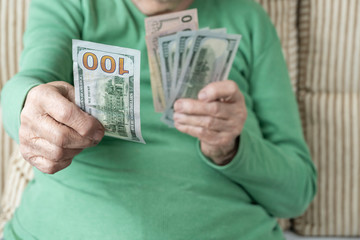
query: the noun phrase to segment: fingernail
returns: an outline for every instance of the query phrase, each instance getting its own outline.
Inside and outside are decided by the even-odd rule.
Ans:
[[[198,97],[200,101],[201,100],[205,100],[207,97],[207,96],[206,92],[200,92]]]
[[[183,106],[184,105],[180,102],[176,102],[174,106],[174,110],[177,111],[181,111]]]
[[[94,136],[95,143],[96,142],[100,142],[104,135],[104,131],[103,130],[100,130],[96,131],[96,132]]]

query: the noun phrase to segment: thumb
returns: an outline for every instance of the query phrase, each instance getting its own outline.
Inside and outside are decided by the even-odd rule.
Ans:
[[[233,81],[229,80],[225,80],[223,81],[215,82],[211,83],[206,86],[199,92],[198,97],[199,100],[210,102],[213,101],[219,101],[219,100],[227,102],[233,102],[237,101],[241,98],[241,94],[238,85]]]

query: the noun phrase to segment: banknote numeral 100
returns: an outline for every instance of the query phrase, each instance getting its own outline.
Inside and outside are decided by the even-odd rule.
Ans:
[[[105,72],[111,74],[115,72],[116,68],[116,63],[115,59],[111,56],[106,55],[101,57],[100,66],[101,64],[101,69]],[[85,68],[91,71],[93,71],[97,69],[98,68],[98,64],[99,62],[97,57],[94,53],[88,52],[83,55],[83,63]],[[124,69],[124,58],[119,58],[119,75],[123,75],[129,73],[129,71]],[[106,66],[106,61],[110,62],[110,68]],[[90,57],[92,60],[92,66],[89,65],[89,61]]]

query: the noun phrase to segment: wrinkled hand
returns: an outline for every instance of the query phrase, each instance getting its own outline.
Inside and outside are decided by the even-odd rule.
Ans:
[[[234,81],[226,80],[209,84],[199,92],[198,100],[192,99],[180,99],[175,102],[174,109],[174,119],[175,127],[180,131],[197,138],[201,141],[201,149],[204,155],[208,157],[215,163],[219,165],[225,165],[230,162],[237,152],[238,144],[238,140],[243,128],[247,115],[247,111],[244,98],[237,85]]]
[[[74,87],[68,83],[62,82],[53,82],[35,87],[29,91],[24,107],[21,113],[21,124],[19,132],[20,144],[20,150],[23,156],[29,163],[37,168],[44,173],[53,174],[69,166],[76,155],[80,153],[83,149],[94,146],[101,141],[104,135],[104,128],[98,120],[81,110],[75,103]]]

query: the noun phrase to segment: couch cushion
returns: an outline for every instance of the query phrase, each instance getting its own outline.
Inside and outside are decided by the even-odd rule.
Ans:
[[[26,16],[26,10],[28,6],[29,0],[11,0],[13,1],[5,0],[0,0],[0,73],[0,91],[7,80],[11,78],[18,70],[19,57],[22,49],[22,37],[24,30],[25,21],[24,20]],[[2,126],[2,117],[0,120],[0,197],[4,191],[5,183],[5,178],[7,177],[8,171],[7,172],[10,157],[14,150],[15,144],[5,132]],[[0,110],[0,117],[1,117],[1,108]]]
[[[6,81],[12,77],[18,70],[19,57],[22,49],[22,38],[25,26],[25,21],[30,0],[0,0],[0,82],[0,90],[1,90]],[[1,235],[4,222],[13,211],[18,201],[13,201],[20,198],[23,187],[29,177],[16,170],[13,170],[15,166],[10,162],[10,158],[16,148],[16,145],[6,133],[2,127],[1,108],[0,111],[0,196],[4,201],[1,202],[0,212],[2,212],[0,219],[0,237]],[[26,163],[23,159],[24,164]]]
[[[29,181],[33,178],[33,173],[32,166],[22,158],[20,153],[17,148],[9,161],[10,163],[9,172],[10,172],[5,189],[3,197],[1,200],[1,204],[3,211],[0,217],[0,231],[1,233],[5,224],[12,216],[16,207],[20,204],[22,194]]]
[[[298,87],[299,91],[298,95],[306,139],[308,143],[315,163],[318,169],[318,193],[306,214],[295,221],[295,229],[299,234],[311,236],[360,236],[360,150],[359,146],[360,130],[360,74],[359,70],[360,66],[360,0],[344,0],[302,0],[300,10],[300,75]]]

